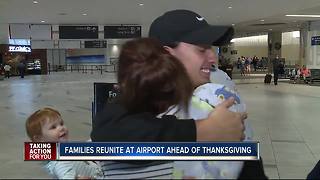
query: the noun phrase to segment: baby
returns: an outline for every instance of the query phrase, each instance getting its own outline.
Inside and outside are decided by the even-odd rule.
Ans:
[[[212,83],[205,84],[198,87],[194,90],[192,99],[191,99],[188,111],[183,110],[179,110],[173,114],[180,118],[186,118],[201,119],[206,118],[211,111],[219,104],[225,100],[231,97],[235,98],[235,104],[229,108],[231,111],[238,112],[246,112],[246,107],[241,99],[233,81],[222,71],[218,69],[213,69],[211,73],[211,77],[210,79]],[[237,179],[242,169],[243,165],[243,161],[175,161],[175,168],[174,177],[180,178],[181,176],[185,177],[189,177],[203,179],[211,178],[218,179]],[[252,140],[253,136],[252,130],[246,119],[245,124],[245,141]],[[169,114],[176,111],[176,107],[169,112]]]
[[[58,111],[51,108],[44,108],[35,112],[30,116],[28,118],[26,122],[26,129],[28,137],[34,142],[61,142],[68,141],[68,130],[64,123],[60,113]],[[89,179],[101,177],[102,173],[100,166],[95,163],[91,161],[49,161],[45,163],[44,168],[52,175],[59,179],[76,179],[85,178]]]

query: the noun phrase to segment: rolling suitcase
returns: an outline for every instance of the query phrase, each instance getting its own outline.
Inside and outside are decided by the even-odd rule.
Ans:
[[[270,84],[271,83],[272,75],[268,73],[268,74],[265,75],[264,83],[266,84]]]

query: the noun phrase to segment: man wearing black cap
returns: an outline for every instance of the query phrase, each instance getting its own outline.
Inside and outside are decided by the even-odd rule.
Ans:
[[[213,52],[211,48],[212,45],[219,46],[230,42],[233,36],[233,28],[224,26],[210,26],[203,17],[191,11],[185,10],[173,10],[175,11],[170,11],[157,18],[151,25],[149,33],[149,37],[153,37],[159,40],[170,53],[178,58],[185,66],[192,80],[195,87],[196,87],[205,83],[210,82],[210,70],[212,65],[217,61],[217,57]]]
[[[219,46],[229,43],[233,36],[234,31],[232,27],[220,26],[210,26],[203,17],[198,14],[188,10],[173,10],[175,11],[170,11],[159,17],[151,24],[149,36],[158,39],[170,53],[183,63],[192,81],[195,88],[203,84],[210,82],[210,70],[213,64],[217,62],[217,57],[214,53],[211,48],[212,45]],[[242,171],[240,174],[239,178],[266,178],[261,162],[246,162]]]

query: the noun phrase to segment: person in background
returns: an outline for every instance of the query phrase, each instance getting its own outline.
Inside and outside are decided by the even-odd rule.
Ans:
[[[240,69],[241,61],[240,57],[239,56],[236,63],[237,65],[237,69]]]
[[[245,76],[246,74],[245,58],[243,56],[241,59],[240,70],[241,76]]]
[[[266,57],[262,57],[260,61],[261,65],[261,69],[266,70],[268,67],[268,58]]]
[[[245,68],[246,74],[250,76],[251,74],[251,59],[248,57],[246,57],[245,60]]]
[[[28,136],[32,142],[61,142],[68,141],[68,130],[64,123],[60,113],[56,110],[51,108],[44,108],[34,112],[33,114],[29,116],[25,124],[26,130]],[[49,161],[44,163],[44,167],[48,172],[48,173],[56,178],[61,179],[78,179],[84,178],[88,179],[101,177],[102,173],[101,169],[99,165],[91,161]]]
[[[4,68],[2,64],[0,64],[0,77],[1,79],[0,80],[4,80],[3,79],[2,75],[5,75],[4,70]]]
[[[253,66],[255,72],[257,70],[257,66],[258,60],[257,56],[255,56],[252,58],[252,62],[251,62]]]
[[[280,77],[285,77],[285,66],[283,61],[280,61],[279,66],[279,74],[282,76]]]
[[[279,55],[276,55],[275,60],[274,58],[272,62],[273,66],[274,80],[274,85],[277,85],[278,83],[278,78],[280,71],[280,62]]]
[[[298,64],[295,64],[295,69],[294,67],[291,71],[291,75],[290,80],[293,80],[293,82],[295,85],[297,81],[300,77],[300,69]]]
[[[26,67],[24,63],[22,62],[24,61],[20,61],[18,65],[18,69],[20,77],[23,78],[24,78],[25,71],[25,67]]]
[[[10,76],[11,66],[8,64],[7,63],[4,67],[5,72],[5,76],[6,78],[10,78]]]
[[[301,75],[304,81],[306,82],[306,79],[311,76],[311,73],[309,69],[308,69],[304,64],[300,70]]]

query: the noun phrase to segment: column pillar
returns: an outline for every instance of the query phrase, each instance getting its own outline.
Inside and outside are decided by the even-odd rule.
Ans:
[[[300,65],[300,67],[305,64],[306,64],[306,55],[308,47],[307,48],[308,42],[308,33],[310,25],[310,23],[308,22],[301,24],[300,33],[300,46],[299,61],[297,62],[296,63]]]
[[[281,57],[281,53],[282,37],[282,32],[269,32],[268,35],[268,60],[269,58],[268,65],[268,71],[271,72],[272,68],[272,63],[271,63],[274,58],[275,58],[278,54],[280,58]]]
[[[276,57],[276,55],[280,55],[278,56],[281,57],[281,52],[282,36],[282,32],[269,32],[268,35],[268,56],[271,60],[272,59]]]

